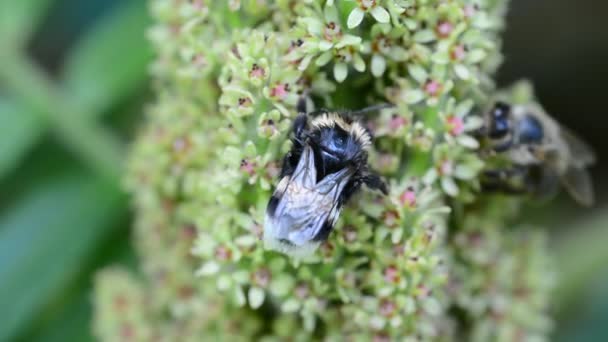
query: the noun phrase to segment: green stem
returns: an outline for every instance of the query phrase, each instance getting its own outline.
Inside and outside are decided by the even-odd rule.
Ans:
[[[121,154],[121,146],[117,138],[108,131],[94,122],[87,119],[78,106],[67,99],[53,84],[47,75],[24,54],[14,50],[8,49],[0,53],[0,80],[5,88],[25,103],[31,106],[34,113],[40,115],[42,119],[48,122],[56,135],[66,146],[86,164],[105,178],[109,178],[112,182],[117,182],[120,176],[122,161]]]

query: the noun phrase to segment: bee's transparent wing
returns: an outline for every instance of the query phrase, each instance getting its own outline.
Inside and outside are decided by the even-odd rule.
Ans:
[[[561,181],[568,192],[579,204],[586,206],[592,206],[594,202],[594,193],[591,178],[589,174],[585,168],[581,168],[574,166],[570,166],[567,170],[561,177]]]
[[[317,178],[314,158],[314,154],[310,146],[306,145],[303,151],[297,166],[291,178],[291,183],[295,184],[302,187],[310,189],[314,187],[316,183]]]
[[[580,204],[586,206],[591,206],[594,202],[594,192],[591,178],[589,172],[585,169],[596,162],[596,157],[592,148],[574,133],[565,127],[561,127],[561,135],[568,146],[570,154],[570,158],[568,167],[561,177],[561,181],[564,186],[572,197]]]
[[[316,185],[316,172],[314,158],[311,147],[306,145],[298,165],[284,191],[280,194],[275,193],[273,197],[276,203],[272,210],[267,210],[264,231],[264,238],[267,248],[274,249],[295,256],[303,256],[311,253],[331,230],[339,215],[341,208],[338,201],[340,194],[349,180],[352,173],[348,168],[327,176]]]
[[[274,238],[296,246],[300,246],[317,239],[319,234],[323,230],[331,230],[338,217],[340,209],[338,198],[348,180],[348,170],[344,169],[336,173],[329,175],[312,188],[300,187],[299,183],[294,182],[289,185],[275,211],[274,216],[270,218],[270,222],[274,228]]]
[[[579,168],[583,168],[591,165],[596,162],[596,156],[592,148],[585,142],[574,133],[567,128],[562,126],[561,129],[561,134],[564,140],[568,145],[570,150],[570,154],[572,159],[571,163],[575,166]]]
[[[301,195],[291,197],[288,202],[277,221],[280,228],[277,238],[294,246],[302,246],[315,241],[320,241],[318,237],[320,233],[326,230],[331,230],[339,214],[340,209],[337,202],[330,197],[312,191]]]

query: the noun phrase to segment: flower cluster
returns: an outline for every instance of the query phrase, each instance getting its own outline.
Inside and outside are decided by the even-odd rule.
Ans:
[[[547,254],[545,236],[539,231],[527,226],[517,227],[505,236],[503,228],[496,217],[513,217],[513,204],[506,201],[496,201],[471,214],[463,221],[463,229],[453,236],[451,246],[456,258],[462,261],[455,265],[450,278],[449,293],[455,300],[455,305],[466,314],[460,323],[469,325],[467,340],[476,341],[501,340],[544,340],[552,327],[552,321],[545,315],[550,305],[550,294],[554,285],[555,277],[552,271],[552,264]]]
[[[490,303],[495,292],[514,300],[515,306],[502,306],[501,315],[524,314],[546,323],[544,293],[550,286],[528,276],[542,273],[543,255],[532,242],[519,257],[518,235],[503,228],[504,217],[495,215],[474,221],[479,194],[478,175],[483,166],[472,133],[482,125],[477,111],[494,91],[491,75],[500,60],[499,37],[506,0],[417,0],[195,1],[151,0],[157,24],[149,32],[159,54],[152,68],[157,88],[157,101],[148,111],[147,122],[132,148],[126,185],[133,195],[136,214],[134,239],[141,262],[141,279],[115,268],[101,272],[97,280],[95,333],[103,340],[143,339],[172,340],[355,340],[451,340],[458,336],[494,337],[509,327],[513,333],[539,337],[547,328],[518,318],[492,319],[497,303]],[[261,239],[266,205],[276,183],[282,157],[290,149],[288,137],[298,98],[305,96],[318,107],[355,109],[387,101],[396,105],[363,119],[376,136],[370,154],[370,164],[390,182],[390,195],[382,196],[364,191],[346,207],[330,237],[310,259],[298,260],[264,249]],[[524,274],[516,283],[495,278],[495,272]],[[469,241],[470,234],[478,234],[491,245]],[[477,254],[491,253],[481,262]],[[539,261],[525,264],[526,256]],[[526,296],[517,294],[525,287]]]

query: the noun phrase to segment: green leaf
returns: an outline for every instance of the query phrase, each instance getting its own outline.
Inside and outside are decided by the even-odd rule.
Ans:
[[[83,342],[88,341],[94,341],[91,329],[91,300],[92,294],[90,289],[79,289],[73,300],[67,303],[60,316],[55,317],[52,323],[42,333],[34,334],[33,339],[29,336],[23,340],[36,340],[49,342],[52,341],[79,341]]]
[[[48,306],[36,322],[28,326],[28,331],[23,335],[19,336],[18,340],[31,341],[59,342],[64,341],[95,341],[91,327],[93,312],[93,304],[91,300],[93,293],[93,285],[92,280],[95,272],[104,267],[117,264],[128,267],[133,270],[135,266],[135,258],[130,239],[124,239],[124,232],[120,229],[115,229],[110,239],[96,246],[95,261],[87,265],[77,281],[64,290],[62,295],[55,299],[53,304]]]
[[[586,285],[584,291],[577,296],[576,302],[569,306],[565,315],[560,316],[553,335],[554,341],[561,342],[578,341],[608,341],[608,331],[605,318],[608,317],[608,285],[608,272],[604,269],[599,272],[598,277]]]
[[[11,0],[0,0],[0,35],[2,39],[0,48],[6,48],[6,45],[23,44],[27,39],[45,13],[52,1],[50,0],[21,0],[17,1]]]
[[[101,176],[113,180],[118,180],[124,152],[120,142],[115,135],[104,127],[82,116],[83,110],[56,89],[52,81],[45,72],[22,52],[14,50],[8,50],[4,51],[0,49],[0,53],[5,53],[7,58],[2,59],[0,66],[0,82],[7,93],[18,99],[42,120],[48,121],[57,138]]]
[[[13,340],[31,322],[37,318],[41,311],[77,277],[83,265],[87,263],[96,244],[107,235],[116,218],[124,214],[125,198],[116,188],[105,183],[93,180],[85,173],[77,173],[51,180],[25,194],[0,214],[0,308],[0,315],[3,319],[0,329],[0,341]]]
[[[608,240],[608,213],[606,205],[596,209],[594,213],[587,215],[582,220],[561,226],[564,232],[553,248],[556,259],[555,264],[559,266],[559,278],[558,285],[555,291],[556,307],[558,314],[566,310],[574,304],[592,281],[602,274],[608,263],[608,249],[604,246]]]
[[[0,180],[15,168],[37,141],[43,132],[43,123],[38,116],[33,114],[25,108],[12,103],[0,100],[0,146],[3,146],[0,150]]]
[[[147,66],[152,56],[152,50],[145,37],[145,29],[150,25],[144,1],[128,1],[120,4],[112,12],[95,24],[91,30],[79,42],[68,57],[64,67],[65,90],[78,101],[85,108],[89,115],[98,115],[106,111],[108,107],[127,97],[144,84],[147,77]]]

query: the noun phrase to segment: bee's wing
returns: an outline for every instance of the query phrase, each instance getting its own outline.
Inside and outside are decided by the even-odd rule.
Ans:
[[[314,156],[312,149],[309,145],[306,145],[303,151],[297,166],[291,178],[291,182],[300,186],[311,189],[315,186],[317,178]]]
[[[339,215],[340,209],[337,202],[330,197],[313,191],[302,193],[285,198],[286,204],[280,216],[276,216],[275,223],[278,228],[277,238],[282,241],[296,247],[318,242],[324,239],[319,238],[319,234],[327,234],[333,227]]]
[[[561,181],[568,192],[579,204],[586,206],[592,206],[594,202],[594,193],[591,178],[589,174],[585,168],[581,168],[571,165],[561,177]]]
[[[561,134],[564,140],[568,145],[570,150],[571,162],[575,167],[582,168],[592,165],[596,162],[596,156],[592,148],[585,142],[574,133],[567,128],[562,126],[561,129]]]
[[[265,221],[264,238],[266,247],[296,256],[304,256],[312,252],[331,230],[339,215],[341,206],[338,200],[341,193],[348,182],[352,173],[348,168],[327,176],[317,184],[313,184],[316,180],[316,172],[313,152],[309,146],[305,146],[302,156],[294,173],[282,192],[278,187],[270,201]]]

